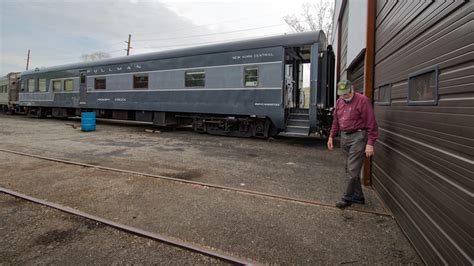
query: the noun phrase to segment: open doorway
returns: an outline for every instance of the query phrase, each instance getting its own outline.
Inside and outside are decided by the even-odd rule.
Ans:
[[[310,56],[311,46],[301,46],[299,47],[290,47],[285,49],[285,80],[284,84],[285,88],[285,109],[309,109],[310,89]]]

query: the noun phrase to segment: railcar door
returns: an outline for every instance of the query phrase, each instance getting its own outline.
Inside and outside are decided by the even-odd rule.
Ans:
[[[81,105],[85,105],[87,100],[87,80],[86,71],[80,71],[80,78],[79,93],[80,95],[79,100],[79,104]]]

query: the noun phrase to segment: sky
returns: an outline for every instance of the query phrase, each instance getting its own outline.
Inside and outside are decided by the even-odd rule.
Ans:
[[[30,69],[80,62],[82,55],[97,52],[108,52],[112,57],[125,56],[128,36],[131,33],[131,55],[234,40],[256,38],[293,32],[282,19],[286,15],[302,13],[302,5],[310,0],[299,0],[283,1],[279,0],[207,1],[135,0],[0,0],[0,77],[10,72],[20,72],[26,70],[27,54],[30,48]]]

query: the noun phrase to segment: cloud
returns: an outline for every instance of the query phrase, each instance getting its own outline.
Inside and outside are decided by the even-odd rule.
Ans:
[[[80,61],[81,55],[97,52],[107,52],[113,57],[124,56],[128,34],[132,34],[132,55],[141,53],[179,48],[189,46],[282,34],[289,31],[283,20],[284,15],[297,12],[301,7],[302,0],[283,1],[273,0],[247,0],[243,1],[229,0],[225,1],[207,0],[190,1],[168,0],[0,0],[0,76],[12,71],[20,71],[24,69],[27,51],[31,48],[31,68],[72,63]],[[7,58],[17,59],[7,62]]]
[[[205,34],[211,32],[206,28],[196,28],[193,22],[175,13],[166,4],[156,1],[148,1],[110,0],[98,1],[86,0],[82,1],[60,0],[7,0],[0,3],[0,35],[1,40],[0,50],[1,54],[0,71],[1,76],[12,71],[20,71],[24,69],[27,51],[31,49],[30,68],[77,62],[82,54],[90,53],[99,51],[108,52],[113,56],[125,55],[126,41],[129,33],[132,34],[132,46],[139,52],[141,47],[150,50],[145,43],[134,43],[134,39],[173,36],[176,30],[190,29],[194,28],[193,32]]]

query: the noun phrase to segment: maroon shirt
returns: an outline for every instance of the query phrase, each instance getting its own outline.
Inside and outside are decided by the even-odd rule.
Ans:
[[[373,146],[378,136],[378,126],[376,122],[374,112],[369,98],[359,93],[354,93],[353,97],[349,103],[345,103],[344,99],[339,98],[336,103],[336,108],[333,114],[333,120],[330,137],[334,137],[339,131],[354,131],[358,129],[367,129],[368,133],[368,144]]]

